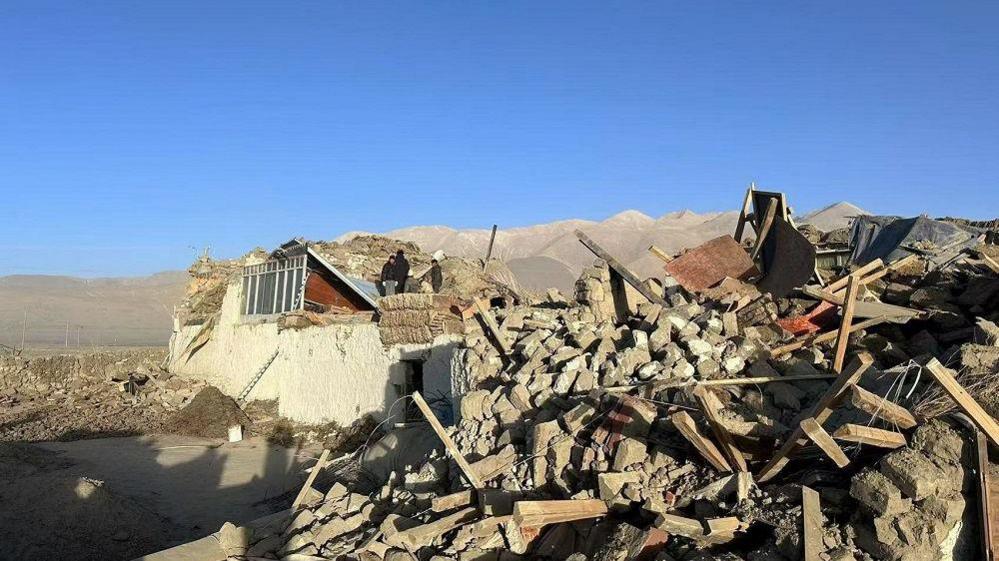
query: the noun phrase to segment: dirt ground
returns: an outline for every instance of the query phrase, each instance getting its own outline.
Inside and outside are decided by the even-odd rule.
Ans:
[[[290,449],[268,443],[265,438],[257,437],[235,443],[206,439],[168,435],[164,436],[109,438],[34,444],[0,442],[0,561],[36,561],[59,559],[106,561],[128,560],[215,532],[226,521],[248,521],[282,508],[302,480],[301,467],[315,451]]]

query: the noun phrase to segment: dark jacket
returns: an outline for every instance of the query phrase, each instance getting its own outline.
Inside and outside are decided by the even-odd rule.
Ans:
[[[396,258],[394,279],[396,280],[400,287],[404,287],[410,271],[410,266],[407,259],[401,255],[397,255]]]
[[[439,293],[442,287],[443,283],[443,276],[441,268],[439,263],[432,265],[430,272],[430,282],[434,292]]]
[[[380,279],[382,282],[395,279],[394,275],[395,273],[395,264],[388,261],[386,261],[383,265],[381,270]]]

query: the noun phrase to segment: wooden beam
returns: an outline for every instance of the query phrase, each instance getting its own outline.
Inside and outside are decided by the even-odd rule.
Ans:
[[[771,229],[775,218],[778,203],[776,199],[770,199],[762,222],[750,255],[751,260],[756,260]]]
[[[802,430],[808,438],[820,448],[840,468],[846,467],[849,463],[849,459],[838,445],[814,418],[809,417],[801,421],[799,425]]]
[[[513,518],[521,527],[532,526],[543,526],[549,524],[577,521],[605,516],[608,512],[607,504],[602,499],[583,499],[581,500],[555,500],[519,501],[514,504],[513,513]]]
[[[858,353],[846,368],[843,373],[838,376],[810,411],[808,416],[815,419],[818,423],[822,423],[828,418],[832,411],[831,407],[839,401],[850,385],[854,384],[873,363],[873,359],[869,353]],[[770,480],[780,472],[789,461],[789,454],[793,452],[806,443],[804,431],[799,426],[793,430],[781,447],[757,475],[757,481],[761,483]]]
[[[485,259],[486,264],[491,258],[493,250],[494,244],[495,239],[497,231],[497,226],[495,223],[492,227],[489,244],[488,245],[487,253]]]
[[[469,506],[475,503],[477,494],[475,490],[471,489],[466,489],[452,494],[436,497],[432,499],[431,508],[432,512],[445,512],[456,508]]]
[[[806,486],[802,486],[802,501],[804,556],[804,561],[820,561],[824,549],[823,542],[823,520],[821,512],[820,497],[818,492]]]
[[[874,317],[883,316],[889,318],[912,318],[924,314],[919,310],[878,302],[857,301],[855,307],[855,315],[859,317]],[[845,303],[845,297],[838,294],[833,294],[814,286],[804,286],[800,290],[804,295],[842,307]]]
[[[904,429],[909,429],[915,427],[917,422],[913,415],[905,408],[897,404],[870,392],[857,385],[852,385],[851,390],[851,404],[856,408],[872,416],[883,420]]]
[[[683,437],[688,440],[701,455],[716,469],[723,472],[732,472],[733,470],[724,456],[718,449],[712,441],[700,434],[694,421],[686,411],[678,411],[669,417]]]
[[[980,531],[983,553],[982,557],[983,561],[994,561],[993,527],[992,520],[994,514],[991,499],[990,464],[988,457],[988,440],[984,433],[976,430],[977,470],[978,474]]]
[[[432,522],[418,526],[392,534],[387,534],[384,539],[385,543],[392,546],[414,551],[429,545],[440,536],[460,526],[467,524],[479,516],[478,508],[470,507]]]
[[[472,486],[476,489],[482,489],[484,486],[480,479],[468,463],[435,415],[418,391],[414,391],[411,396],[414,401],[434,431],[443,443],[445,447]]]
[[[812,346],[835,340],[838,334],[839,330],[831,330],[815,336],[807,336],[799,340],[771,350],[770,353],[771,357],[777,357],[800,349],[806,346]],[[850,334],[887,321],[887,316],[874,317],[852,324],[850,328]]]
[[[511,348],[509,343],[486,305],[482,304],[477,298],[474,303],[478,313],[482,320],[497,342],[503,354],[508,356],[511,352]]]
[[[862,278],[869,273],[883,266],[883,261],[879,258],[860,267],[851,273],[843,276],[825,286],[825,291],[834,294],[846,288],[849,281],[850,276],[854,275]]]
[[[993,259],[983,252],[979,252],[979,255],[983,262],[994,272],[999,273],[999,262]]]
[[[300,491],[292,503],[292,510],[297,510],[305,500],[308,495],[313,483],[321,470],[325,467],[330,454],[330,450],[324,448],[317,462],[313,467]]]
[[[696,386],[692,393],[698,401],[712,431],[720,445],[722,451],[731,465],[741,472],[747,472],[748,468],[745,458],[734,442],[728,431],[722,423],[718,413],[724,407],[716,394],[705,386]]]
[[[735,231],[733,236],[736,241],[741,243],[744,232],[745,226],[749,220],[748,216],[752,207],[752,194],[755,189],[755,183],[751,183],[746,192]]]
[[[655,256],[661,260],[665,263],[670,263],[674,258],[668,254],[663,250],[653,244],[649,246],[648,250]]]
[[[853,443],[864,444],[877,447],[893,449],[906,445],[906,438],[900,433],[877,428],[852,424],[846,424],[839,427],[832,435],[835,439]]]
[[[957,381],[951,371],[942,365],[936,358],[932,358],[924,366],[945,391],[972,420],[978,428],[984,432],[994,444],[999,444],[999,425],[971,396]]]
[[[866,285],[879,279],[891,272],[917,259],[917,255],[908,255],[898,261],[871,273],[861,278],[861,284]]]
[[[849,279],[845,297],[845,302],[842,308],[842,320],[837,335],[833,365],[833,371],[837,373],[843,372],[842,371],[844,361],[850,333],[850,329],[853,319],[856,301],[860,287],[859,278],[852,274]]]
[[[576,230],[575,234],[582,244],[585,246],[598,257],[606,262],[610,268],[616,272],[636,290],[652,303],[659,304],[667,309],[671,305],[660,296],[654,293],[637,277],[632,272],[619,262],[588,236],[580,230]]]

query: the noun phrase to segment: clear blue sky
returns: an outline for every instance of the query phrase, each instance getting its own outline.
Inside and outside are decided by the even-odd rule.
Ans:
[[[139,274],[187,266],[196,248],[211,244],[214,254],[233,257],[257,245],[272,246],[295,235],[328,239],[350,229],[380,231],[411,224],[444,224],[460,227],[514,226],[574,217],[601,219],[629,207],[654,215],[683,208],[705,211],[734,208],[749,180],[786,192],[799,212],[846,199],[875,212],[949,214],[980,218],[999,217],[999,4],[987,2],[295,2],[147,1],[57,2],[9,0],[0,4],[0,273],[60,273],[92,276]]]

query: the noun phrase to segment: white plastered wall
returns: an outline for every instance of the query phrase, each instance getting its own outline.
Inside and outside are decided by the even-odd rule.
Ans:
[[[182,355],[188,344],[199,332],[200,326],[179,327],[172,340],[170,370],[175,374],[205,379],[228,395],[236,397],[277,350],[278,355],[249,394],[248,399],[278,399],[280,415],[305,423],[321,423],[334,421],[346,426],[366,413],[383,419],[392,404],[399,398],[396,385],[402,385],[407,367],[403,360],[424,360],[424,393],[434,392],[450,396],[450,370],[457,343],[456,337],[438,337],[431,345],[405,345],[386,348],[382,345],[377,323],[337,324],[279,331],[276,321],[249,321],[240,315],[241,287],[240,282],[231,282],[223,301],[220,318],[208,343],[188,358]],[[403,413],[401,404],[392,409],[393,415]]]

